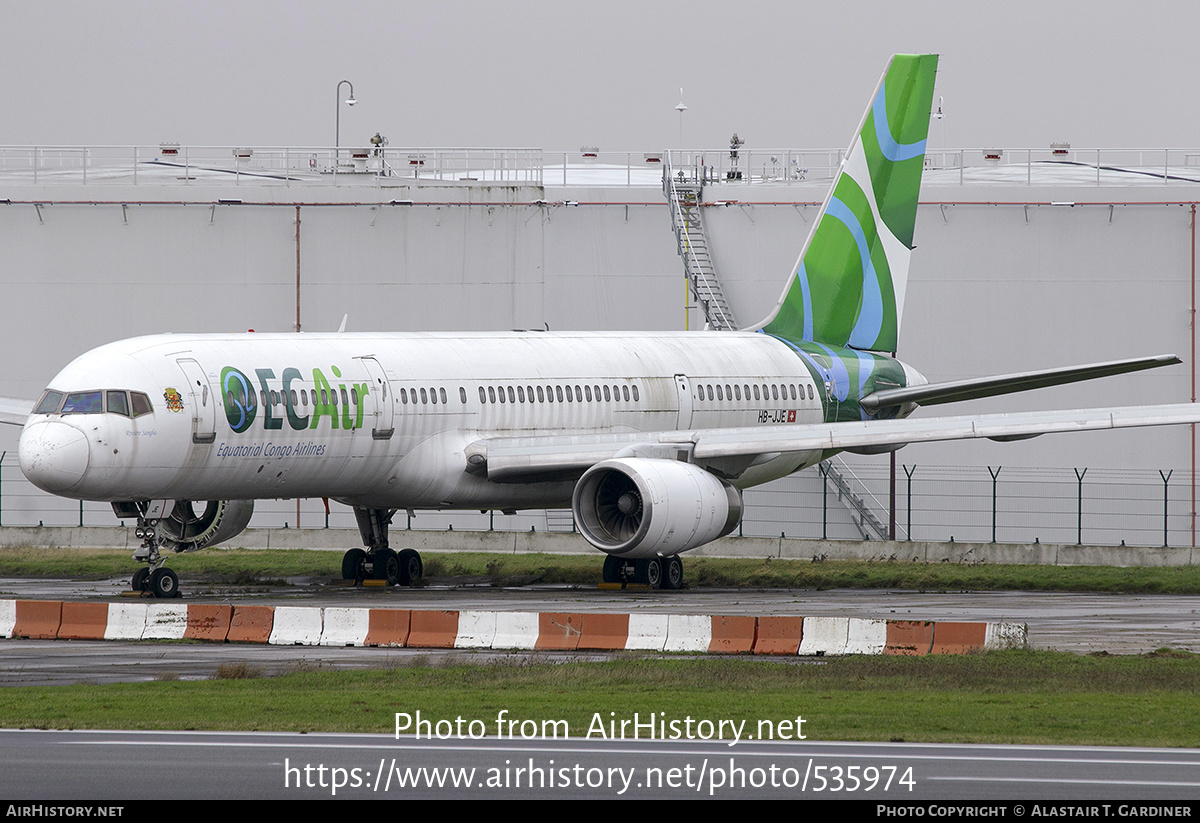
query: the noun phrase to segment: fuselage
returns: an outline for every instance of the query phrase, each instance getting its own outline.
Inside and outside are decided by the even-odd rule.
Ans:
[[[617,434],[813,423],[864,416],[857,399],[878,387],[901,385],[914,374],[890,357],[788,342],[760,333],[574,333],[515,332],[458,334],[292,334],[160,335],[120,341],[83,354],[56,376],[21,434],[20,465],[33,483],[54,494],[90,500],[223,499],[326,497],[357,505],[397,508],[525,508],[563,505],[570,499],[573,478],[502,484],[465,470],[467,446],[491,438]],[[747,470],[733,482],[741,488],[786,475],[824,457],[820,451],[779,455]]]

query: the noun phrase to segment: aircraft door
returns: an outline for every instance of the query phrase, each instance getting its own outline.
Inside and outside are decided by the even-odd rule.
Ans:
[[[374,357],[367,356],[360,358],[370,377],[370,388],[368,396],[374,398],[374,409],[375,421],[371,436],[377,440],[386,440],[391,438],[394,432],[394,407],[391,387],[382,366]]]
[[[216,399],[210,391],[208,380],[203,369],[195,359],[183,358],[176,360],[187,380],[187,392],[191,400],[193,426],[192,443],[202,444],[213,443],[216,437],[215,428],[215,415]]]
[[[692,401],[692,394],[690,388],[690,383],[686,375],[676,374],[675,381],[677,392],[679,413],[677,427],[681,430],[690,428],[693,408]]]

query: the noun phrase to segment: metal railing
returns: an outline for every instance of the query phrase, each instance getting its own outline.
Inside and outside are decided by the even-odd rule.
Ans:
[[[0,184],[167,185],[375,185],[418,181],[467,184],[658,187],[661,183],[663,167],[668,164],[704,184],[734,184],[827,185],[841,165],[843,149],[763,149],[740,147],[736,153],[727,149],[679,150],[652,152],[549,151],[536,148],[354,147],[214,147],[161,144],[157,146],[0,146]],[[926,155],[926,186],[957,186],[983,183],[1001,185],[1194,185],[1200,183],[1200,149],[1052,148],[930,149]]]
[[[0,147],[0,183],[111,185],[342,185],[349,184],[382,185],[409,182],[469,183],[541,186],[543,162],[540,148],[407,148],[199,147],[164,144],[157,146],[66,146]]]

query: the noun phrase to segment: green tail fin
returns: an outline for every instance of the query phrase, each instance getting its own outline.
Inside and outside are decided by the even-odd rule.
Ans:
[[[781,299],[772,316],[760,326],[767,333],[795,341],[807,340],[871,351],[893,352],[897,346],[937,64],[937,55],[895,55],[887,67]]]

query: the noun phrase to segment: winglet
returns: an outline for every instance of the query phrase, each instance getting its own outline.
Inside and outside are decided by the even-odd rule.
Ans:
[[[888,64],[775,311],[760,327],[764,331],[796,342],[806,340],[879,352],[895,352],[898,338],[937,64],[937,55],[895,55]]]

